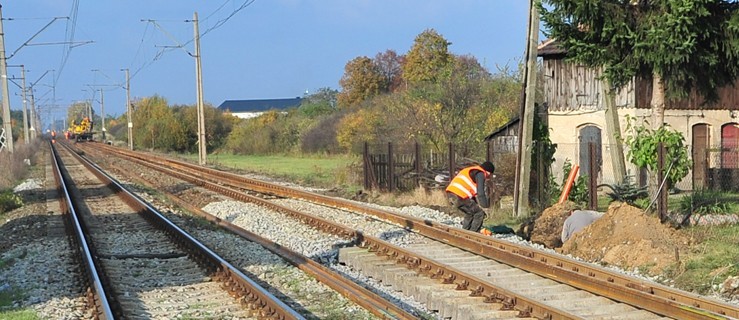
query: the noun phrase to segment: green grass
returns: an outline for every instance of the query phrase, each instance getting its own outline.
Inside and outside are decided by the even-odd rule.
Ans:
[[[35,320],[39,319],[35,311],[29,308],[17,309],[12,309],[13,302],[23,297],[23,293],[21,293],[16,290],[11,289],[7,289],[0,292],[0,314],[0,319],[15,320]]]
[[[692,252],[686,253],[682,259],[683,265],[676,266],[670,270],[677,286],[686,290],[692,290],[704,294],[710,292],[711,286],[719,283],[731,275],[739,275],[739,240],[739,224],[724,226],[701,226],[693,227],[689,230],[700,243],[694,247]]]
[[[313,155],[305,156],[259,155],[209,155],[207,159],[208,163],[265,175],[284,178],[299,183],[322,187],[351,186],[361,186],[361,172],[352,172],[352,167],[361,167],[360,157],[343,155],[327,156],[317,156]],[[185,158],[197,161],[197,155],[189,155]]]
[[[41,319],[37,315],[35,311],[28,309],[24,309],[22,310],[0,311],[0,319],[11,320],[36,320]]]

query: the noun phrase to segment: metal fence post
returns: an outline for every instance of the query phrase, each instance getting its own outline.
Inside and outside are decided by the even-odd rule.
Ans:
[[[594,142],[588,142],[589,169],[589,184],[588,182],[589,201],[588,206],[590,210],[597,210],[597,190],[596,157],[596,148]]]
[[[665,179],[664,169],[665,155],[665,150],[664,145],[661,141],[658,145],[657,174],[657,198],[657,209],[659,218],[661,222],[664,222],[666,218],[667,206],[667,184],[662,184]]]
[[[455,174],[454,147],[452,142],[449,143],[448,151],[448,155],[449,173],[449,181],[450,181],[454,178]]]
[[[421,187],[421,175],[422,171],[421,164],[421,155],[420,144],[417,142],[415,142],[415,163],[416,179],[415,183],[417,187]]]
[[[369,158],[369,149],[368,142],[364,142],[363,151],[363,166],[364,186],[365,190],[371,190],[372,188],[372,184],[371,184],[369,176],[371,168]]]
[[[388,174],[387,178],[388,184],[388,191],[393,193],[394,189],[394,168],[393,153],[393,149],[392,142],[388,142],[388,161],[387,159],[388,167]]]

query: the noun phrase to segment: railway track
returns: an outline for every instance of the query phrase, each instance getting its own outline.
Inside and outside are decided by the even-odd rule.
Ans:
[[[87,274],[91,303],[98,318],[109,319],[154,319],[193,318],[216,319],[226,317],[234,319],[272,318],[277,319],[305,319],[292,309],[165,218],[157,211],[126,190],[104,173],[68,149],[52,147],[52,151],[63,210],[75,230],[75,236]]]
[[[307,274],[332,288],[379,318],[386,319],[417,319],[417,316],[406,311],[377,294],[364,288],[335,272],[297,253],[287,249],[257,235],[208,215],[198,208],[188,204],[184,201],[175,197],[169,197],[175,202],[193,212],[197,212],[231,232],[253,243],[260,245],[303,271]],[[348,313],[339,318],[353,318],[356,316]]]
[[[242,201],[255,202],[287,214],[329,232],[353,239],[362,249],[344,249],[342,255],[344,260],[360,268],[376,270],[374,276],[389,283],[391,279],[413,278],[423,274],[450,288],[445,291],[455,293],[450,296],[437,294],[441,300],[456,296],[461,292],[478,297],[492,309],[515,310],[516,316],[530,316],[542,319],[598,318],[603,319],[658,319],[663,317],[681,319],[731,319],[739,316],[737,308],[719,301],[694,295],[627,276],[574,260],[451,227],[432,221],[419,219],[362,205],[357,203],[254,180],[182,162],[106,147],[106,151],[116,153],[142,164]],[[326,219],[298,212],[246,194],[245,189],[280,197],[300,198],[323,205],[368,215],[401,226],[402,230],[412,231],[426,236],[427,240],[402,248]],[[429,285],[430,291],[421,292],[412,284],[398,284],[394,287],[421,294],[444,315],[460,318],[466,316],[453,312],[471,304],[450,305],[433,301],[434,293],[444,291]],[[402,271],[398,265],[411,270],[415,276],[400,272],[407,276],[388,276],[391,270]],[[371,258],[372,254],[381,260],[373,259],[367,265],[359,257]],[[361,252],[373,252],[369,256]],[[447,253],[439,257],[438,252]]]

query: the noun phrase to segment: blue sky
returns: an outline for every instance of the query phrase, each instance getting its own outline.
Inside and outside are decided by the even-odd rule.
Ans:
[[[162,96],[171,104],[194,104],[196,100],[195,66],[192,23],[193,13],[198,12],[200,22],[204,101],[218,107],[224,100],[285,98],[294,97],[326,87],[340,89],[339,82],[347,62],[359,56],[371,57],[390,48],[400,54],[406,54],[417,35],[426,29],[433,28],[453,44],[448,48],[453,54],[471,54],[493,73],[499,64],[515,68],[525,52],[528,0],[321,0],[119,0],[9,0],[1,4],[9,78],[20,78],[20,64],[25,64],[27,84],[35,83],[35,96],[44,122],[62,117],[71,103],[94,98],[95,113],[100,113],[100,89],[104,89],[105,114],[122,115],[125,111],[124,68],[131,70],[131,99],[156,95]],[[9,83],[11,108],[18,111],[22,108],[19,86]],[[156,22],[141,22],[147,18]]]

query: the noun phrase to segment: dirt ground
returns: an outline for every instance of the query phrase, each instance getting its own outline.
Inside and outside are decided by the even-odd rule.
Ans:
[[[536,216],[530,221],[519,231],[519,235],[521,235],[535,243],[541,244],[548,248],[557,248],[562,246],[561,237],[562,228],[565,220],[569,215],[570,210],[575,209],[575,204],[569,201],[561,204],[556,204],[546,209],[540,214]]]
[[[578,257],[588,261],[617,266],[623,269],[630,270],[635,268],[652,275],[660,274],[668,266],[674,264],[679,256],[679,248],[686,248],[690,243],[689,238],[679,231],[661,223],[657,217],[645,214],[642,210],[624,203],[615,203],[610,206],[604,216],[578,232],[564,244],[559,241],[563,223],[568,215],[572,204],[566,203],[548,208],[536,219],[530,241],[539,243],[563,253]]]

